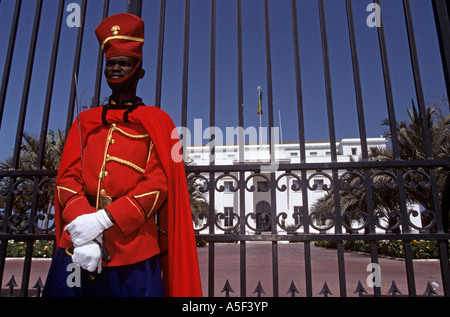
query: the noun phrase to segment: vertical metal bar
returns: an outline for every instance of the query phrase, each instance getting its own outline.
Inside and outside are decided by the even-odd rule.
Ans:
[[[309,241],[305,241],[304,244],[305,269],[305,278],[306,296],[308,297],[313,297],[312,279],[311,248],[311,242]],[[306,229],[306,222],[305,224],[305,231]],[[304,209],[309,209],[305,207]],[[308,230],[309,232],[309,226],[308,228],[307,232]]]
[[[273,103],[272,70],[271,50],[270,33],[270,26],[269,11],[268,0],[264,0],[265,27],[266,61],[267,90],[268,110],[269,137],[271,158],[271,163],[275,157],[274,144],[273,140],[272,129],[274,126]]]
[[[54,38],[50,63],[46,95],[43,114],[39,144],[36,166],[36,169],[42,169],[44,159],[48,125],[54,81],[55,72],[58,53],[62,22],[64,10],[64,0],[60,0],[59,3],[57,13],[57,19],[55,27]],[[20,295],[24,297],[27,296],[32,261],[33,241],[27,241],[26,250],[22,275],[22,282]],[[34,220],[37,214],[37,210],[39,183],[40,178],[35,176],[34,181],[31,208],[29,226],[27,232],[30,234],[34,232]],[[39,11],[39,20],[41,14]],[[38,27],[35,24],[34,27]]]
[[[428,160],[431,160],[433,156],[429,127],[426,113],[425,105],[418,62],[418,57],[417,53],[412,19],[409,1],[404,0],[403,3],[404,12],[410,50],[410,54],[412,66],[417,99],[422,126],[422,130],[426,155]],[[412,255],[411,245],[410,241],[404,241],[405,258],[405,262],[407,273],[408,287],[410,296],[416,296],[415,282]],[[405,216],[407,216],[406,211],[402,215],[404,216],[402,226],[404,232],[409,232],[409,225]],[[432,191],[437,188],[432,185]],[[438,216],[437,208],[435,209],[437,216]]]
[[[392,89],[388,59],[383,25],[383,21],[380,21],[381,25],[378,29],[378,34],[383,71],[385,86],[385,91],[388,111],[391,135],[394,160],[401,160],[396,118],[395,117]],[[406,196],[404,184],[403,173],[399,168],[396,172],[398,188],[400,209],[402,217],[402,229],[404,233],[409,233],[409,225],[407,219],[408,217],[406,207]],[[410,243],[409,241],[405,241],[403,245],[405,252],[405,263],[410,295],[415,297],[415,286],[412,263],[412,255]],[[379,0],[374,0],[376,4],[380,5]]]
[[[210,127],[215,127],[216,122],[215,117],[215,109],[216,87],[216,0],[211,0],[210,25]],[[210,160],[210,164],[215,165],[214,154],[214,150],[212,142],[211,143],[210,154],[213,154]],[[210,141],[213,141],[215,139],[215,135],[210,135]]]
[[[328,120],[331,156],[332,163],[337,161],[337,155],[334,116],[332,94],[331,77],[327,33],[325,11],[324,0],[319,0],[319,9],[322,46],[325,82],[327,105]],[[333,193],[335,212],[335,227],[336,233],[341,233],[342,229],[341,224],[341,213],[339,191],[340,183],[339,185],[338,171],[334,169],[332,171]],[[346,296],[345,270],[343,242],[341,241],[337,241],[338,264],[340,291],[341,298]]]
[[[63,16],[64,12],[65,0],[59,0],[55,27],[53,44],[50,62],[50,66],[48,76],[46,95],[44,105],[44,109],[42,122],[40,136],[40,142],[38,156],[36,166],[37,169],[42,169],[44,157],[49,118],[54,85],[56,65],[57,63],[59,47],[61,31]]]
[[[400,149],[398,137],[397,124],[395,114],[392,89],[386,44],[383,25],[383,21],[380,21],[381,27],[377,28],[382,62],[387,104],[392,140],[392,145],[394,156],[394,160],[401,160],[400,153]],[[406,209],[406,197],[402,170],[398,169],[397,172],[397,181],[399,194],[401,214],[403,215],[404,220],[407,214]],[[378,256],[376,253],[376,245],[371,242],[372,258],[372,263],[378,263]],[[379,287],[374,287],[376,297],[381,295],[381,291]],[[409,262],[405,261],[407,273],[413,271],[410,268]],[[404,244],[406,253],[410,256],[410,249],[407,244]],[[373,219],[369,218],[371,229],[372,231],[373,225]],[[409,230],[409,226],[402,226],[403,230]],[[379,0],[374,0],[374,3],[380,5]],[[415,291],[409,295],[415,294]],[[372,213],[368,216],[372,217]],[[412,282],[412,279],[408,280]]]
[[[268,0],[264,0],[265,37],[266,49],[266,63],[267,83],[268,109],[269,131],[270,157],[270,163],[275,164],[275,148],[273,130],[274,126],[273,107],[272,69],[271,53],[270,30],[270,26],[269,7]],[[276,184],[275,173],[271,171],[270,177],[271,213],[271,228],[272,234],[276,234],[277,230],[276,203]],[[278,279],[278,246],[276,241],[272,241],[272,259],[273,281],[273,296],[278,297],[279,290]]]
[[[331,158],[334,163],[337,159],[336,141],[334,119],[333,106],[332,91],[330,69],[329,55],[327,34],[325,13],[324,2],[323,0],[319,0],[319,8],[320,22],[321,34],[322,48],[324,71],[325,84],[326,94],[327,110],[330,144]]]
[[[363,104],[361,86],[360,74],[355,32],[353,15],[352,4],[351,0],[346,0],[347,16],[352,60],[356,102],[358,117],[359,128],[361,147],[363,161],[369,160],[368,151],[366,130]],[[366,201],[370,217],[374,221],[373,216],[374,210],[373,206],[371,177],[369,170],[365,169],[364,172],[364,184],[366,192]],[[377,263],[377,257],[376,253],[377,251],[376,242],[371,242],[371,252],[373,260],[373,263]],[[375,286],[375,295],[379,296],[379,289]],[[372,221],[370,230],[374,230]]]
[[[245,219],[245,172],[239,172],[239,205],[240,209],[239,213],[240,217],[240,230],[239,234],[243,236],[245,235],[246,222]],[[246,297],[246,282],[247,270],[246,265],[247,261],[246,252],[246,241],[241,239],[240,244],[240,297]]]
[[[381,18],[381,27],[377,27],[380,50],[380,54],[382,62],[384,80],[390,128],[392,139],[392,146],[395,160],[400,160],[400,152],[397,129],[397,122],[395,116],[392,88],[389,65],[388,60],[387,49],[384,32],[382,17]],[[397,179],[400,201],[400,205],[404,214],[405,203],[401,203],[405,201],[405,190],[402,171],[398,168],[397,173]],[[371,241],[371,251],[372,263],[378,263],[377,247],[375,243]],[[370,232],[375,232],[374,223],[374,217],[371,212],[369,215],[369,226]],[[375,286],[374,289],[375,296],[381,296],[381,289]],[[374,0],[375,4],[380,5],[379,0]]]
[[[12,210],[13,186],[14,180],[10,177],[9,182],[7,189],[7,195],[5,203],[5,208],[3,214],[3,219],[2,224],[1,233],[6,233],[8,226],[7,224]],[[5,239],[0,241],[0,285],[2,285],[6,256],[8,241],[9,240]]]
[[[426,117],[425,105],[421,84],[420,75],[417,63],[417,52],[415,49],[415,41],[409,2],[403,0],[403,6],[405,17],[406,28],[407,30],[410,49],[411,61],[413,65],[413,69],[414,81],[416,89],[417,98],[419,105],[419,111],[421,115],[422,127],[425,147],[425,151],[427,154],[428,159],[432,159],[431,144],[431,140],[429,134],[429,129]],[[407,241],[403,241],[403,246],[405,253],[405,259],[406,273],[408,284],[409,296],[416,296],[416,289],[412,256],[411,241]],[[402,208],[400,205],[402,214],[402,226],[403,232],[410,232],[407,216],[406,208]]]
[[[34,63],[37,42],[42,8],[42,0],[38,0],[36,3],[32,32],[25,75],[23,91],[16,136],[15,145],[13,156],[13,168],[18,169],[20,165],[20,155],[22,144],[26,114],[28,103],[29,94]],[[30,263],[25,263],[24,266],[23,276],[21,292],[21,296],[26,296],[28,285],[29,274],[31,262],[32,247],[33,243],[27,242],[27,245],[25,261]]]
[[[11,67],[14,50],[16,39],[17,31],[20,15],[22,0],[17,0],[15,6],[12,22],[10,34],[3,75],[1,88],[0,91],[0,128],[3,115],[4,105],[8,86]],[[7,189],[7,195],[5,203],[5,207],[3,217],[3,224],[1,229],[1,233],[5,233],[7,228],[7,220],[9,217],[12,209],[13,185],[15,179],[10,177]],[[0,240],[0,285],[2,285],[6,254],[7,244],[7,240]]]
[[[443,240],[445,241],[440,240],[442,241],[437,241],[438,243],[439,252],[440,256],[441,274],[443,283],[444,293],[445,297],[450,297],[450,268],[448,248],[448,240]]]
[[[69,131],[72,125],[73,121],[76,93],[75,80],[74,75],[76,74],[78,79],[82,47],[84,32],[85,21],[87,5],[87,0],[83,0],[81,4],[81,27],[78,28],[77,39],[74,59],[73,66],[73,70],[71,76],[71,89],[69,98],[69,102],[67,115],[65,135],[66,139]]]
[[[360,73],[358,56],[353,15],[352,4],[352,0],[346,0],[347,18],[349,35],[351,52],[353,71],[355,90],[356,103],[358,118],[358,122],[362,154],[363,161],[368,161],[368,154],[367,139],[365,122],[363,102],[362,95]]]
[[[303,94],[302,90],[301,67],[300,58],[299,39],[298,26],[297,9],[296,0],[291,0],[292,27],[293,33],[294,53],[295,75],[296,82],[297,104],[298,124],[298,128],[300,147],[300,158],[302,163],[306,163],[306,150],[305,146],[306,140],[305,136],[304,121]]]
[[[421,120],[424,140],[425,149],[424,149],[428,160],[432,160],[433,156],[430,132],[430,128],[428,124],[426,108],[425,107],[425,101],[423,91],[420,71],[419,67],[417,50],[416,45],[413,22],[412,19],[410,4],[409,0],[403,0],[403,4],[405,17],[405,21],[407,30],[409,47],[410,47],[410,54],[412,66],[416,94],[419,112]]]
[[[127,12],[135,15],[141,17],[142,13],[142,0],[127,0]]]
[[[383,25],[382,16],[380,16],[381,20],[381,27],[377,28],[378,32],[379,45],[383,74],[387,107],[393,153],[393,159],[397,161],[401,160],[400,151],[399,139],[398,138],[397,123],[393,98],[392,84],[391,81],[390,70],[388,58],[387,49]],[[400,206],[405,206],[405,189],[404,185],[403,174],[400,168],[397,172],[397,180],[399,191],[400,202]],[[374,3],[380,5],[379,0],[375,0]]]
[[[94,107],[98,107],[100,104],[100,100],[101,86],[103,74],[103,63],[104,59],[103,50],[99,46],[97,57],[97,62],[96,77],[94,89],[94,96],[93,103]],[[103,5],[102,20],[103,20],[108,16],[109,8],[109,0],[104,0]]]
[[[237,85],[238,93],[238,118],[239,132],[238,136],[239,156],[239,161],[244,163],[244,136],[243,131],[244,123],[244,109],[243,105],[244,101],[243,84],[243,47],[242,40],[243,42],[242,29],[242,5],[241,0],[237,0],[237,61],[238,81]]]
[[[6,57],[4,67],[1,87],[0,90],[0,128],[1,128],[4,109],[5,107],[5,103],[8,85],[9,83],[10,73],[12,62],[13,55],[16,41],[17,30],[19,21],[22,2],[22,0],[17,0],[16,2],[12,20],[11,29],[8,43],[8,48],[6,53]]]
[[[215,281],[215,246],[214,242],[209,242],[208,249],[208,297],[214,297]],[[209,214],[208,218],[209,226],[209,234],[214,234],[215,230],[214,215],[215,217],[215,176],[214,172],[209,172],[209,201],[210,199],[209,208]]]
[[[183,64],[182,87],[182,101],[181,124],[182,127],[187,127],[187,110],[188,88],[188,79],[189,57],[189,40],[190,18],[190,0],[185,0],[185,5],[184,28],[184,37],[183,60]],[[183,143],[185,143],[185,138],[183,138]]]
[[[434,13],[436,26],[440,48],[443,70],[446,84],[447,96],[450,96],[450,7],[447,3],[447,0],[433,0],[432,2]],[[446,241],[438,241],[441,264],[441,273],[444,284],[444,292],[446,296],[450,296],[450,271],[448,261],[445,260],[448,258],[448,240]],[[447,177],[444,192],[441,203],[441,208],[443,228],[443,232],[448,233],[448,222],[450,186],[449,188],[450,180],[450,173]]]
[[[214,297],[215,281],[215,242],[209,242],[208,249],[208,297]],[[214,172],[209,172],[209,201],[210,199],[209,208],[209,214],[208,218],[209,226],[209,234],[215,234],[215,224],[214,220],[215,214],[215,176]]]
[[[215,84],[216,74],[215,70],[216,60],[216,0],[211,0],[210,9],[210,77],[210,127],[215,127]],[[209,229],[209,234],[214,234],[215,228],[214,222],[215,210],[215,173],[210,171],[209,176],[210,181],[209,194],[209,215],[208,219],[210,224]],[[215,277],[215,244],[211,241],[209,244],[209,255],[208,259],[209,263],[208,278],[208,297],[214,297]],[[210,136],[210,157],[209,162],[210,166],[215,166],[215,131]]]
[[[161,108],[162,81],[163,62],[164,52],[164,46],[165,24],[166,0],[161,0],[160,5],[159,26],[158,49],[157,63],[156,76],[155,99],[155,107]]]
[[[443,67],[444,75],[446,84],[447,96],[450,96],[450,7],[447,2],[447,0],[432,0],[436,26],[440,48],[441,56]]]
[[[215,279],[215,243],[213,242],[209,242],[208,247],[208,296],[210,297],[214,297]],[[214,173],[210,173],[210,182],[214,183]],[[214,222],[210,220],[210,227],[213,227],[213,231],[214,229]],[[215,196],[214,195],[214,189],[211,196],[210,194],[210,198]],[[211,202],[210,209],[214,208],[214,204],[213,206]],[[215,202],[214,197],[212,201],[213,202]],[[208,218],[211,219],[211,217]],[[211,177],[212,174],[212,179]]]
[[[243,128],[244,124],[243,101],[243,77],[242,34],[242,0],[236,0],[237,30],[237,47],[238,87],[238,115],[239,133],[238,137],[239,157],[239,162],[244,162],[244,141]],[[245,235],[245,172],[241,171],[239,173],[239,190],[240,222],[240,235]],[[246,243],[243,239],[240,243],[240,297],[246,297]]]
[[[20,160],[20,154],[26,114],[32,74],[38,34],[40,21],[40,17],[42,6],[42,0],[38,0],[36,3],[35,13],[32,32],[29,49],[27,64],[25,74],[23,90],[20,110],[15,143],[15,146],[13,154],[13,169],[18,169]]]
[[[298,128],[300,147],[300,159],[301,163],[306,163],[306,145],[304,126],[304,118],[303,97],[301,75],[300,53],[299,44],[297,9],[296,0],[291,0],[292,27],[293,31],[294,55],[296,84],[297,102]],[[309,219],[308,196],[308,188],[306,183],[307,177],[307,171],[302,169],[301,174],[302,183],[301,181],[302,201],[303,205],[302,212],[302,217],[305,235],[309,233]],[[304,244],[305,270],[306,297],[312,297],[312,278],[310,242],[305,240]]]
[[[421,120],[425,151],[428,160],[433,160],[433,155],[431,133],[426,110],[421,77],[419,66],[415,37],[414,28],[409,0],[403,0],[403,4],[408,37],[413,74],[417,101]],[[439,200],[439,196],[435,168],[430,168],[430,175],[431,191],[433,199],[433,207],[439,232],[444,232]],[[444,290],[447,296],[450,296],[450,278],[448,258],[448,251],[441,247],[440,250],[442,250],[441,257],[441,267],[442,277],[444,284]],[[412,279],[414,277],[413,271],[411,272]],[[412,270],[412,258],[410,266]],[[443,242],[441,241],[437,243],[443,244]]]
[[[391,77],[385,36],[382,18],[381,15],[381,27],[377,27],[379,45],[381,61],[382,65],[383,77],[385,89],[387,108],[389,123],[391,138],[394,160],[400,160],[400,152],[398,136],[397,125],[394,103]],[[379,0],[374,0],[374,3],[380,6]]]

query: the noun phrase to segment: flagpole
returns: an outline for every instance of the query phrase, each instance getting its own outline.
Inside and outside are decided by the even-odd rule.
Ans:
[[[260,110],[259,113],[259,119],[260,123],[259,132],[259,142],[261,145],[262,141],[262,114]],[[259,103],[261,92],[261,86],[259,86],[257,87],[258,95],[258,103]]]
[[[283,144],[283,140],[282,129],[281,116],[281,112],[279,108],[279,116],[280,132],[281,144]]]
[[[262,127],[262,116],[260,112],[259,116],[260,122],[260,131]]]

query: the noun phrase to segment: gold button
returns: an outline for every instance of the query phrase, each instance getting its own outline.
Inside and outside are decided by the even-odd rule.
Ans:
[[[109,160],[110,159],[110,155],[108,154],[106,154],[106,159]]]
[[[105,171],[104,174],[105,177],[109,175],[109,172],[107,171]]]
[[[111,139],[111,142],[109,143],[113,144],[117,141],[115,139]]]
[[[102,189],[100,192],[101,195],[104,195],[108,192],[104,189]]]

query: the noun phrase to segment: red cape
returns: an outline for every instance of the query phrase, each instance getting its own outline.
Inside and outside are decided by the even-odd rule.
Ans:
[[[184,163],[181,159],[179,139],[173,121],[164,111],[152,106],[140,106],[128,115],[128,121],[135,123],[141,123],[148,133],[156,148],[168,180],[168,197],[166,202],[159,211],[160,226],[167,232],[167,236],[161,234],[160,247],[162,253],[161,260],[165,296],[178,297],[193,297],[202,296],[202,292],[193,224],[185,173]],[[102,106],[80,113],[81,118],[82,144],[86,143],[86,136],[93,130],[102,125]],[[55,190],[55,221],[56,241],[58,246],[64,224],[61,219],[61,207]],[[80,151],[69,151],[65,150],[61,159],[57,180],[63,171],[68,168],[68,164],[80,156]],[[76,121],[67,138],[66,145],[72,143],[72,148],[79,148],[78,124]]]

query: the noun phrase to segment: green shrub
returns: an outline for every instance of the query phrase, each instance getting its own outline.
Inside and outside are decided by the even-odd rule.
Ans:
[[[49,258],[52,256],[53,246],[53,241],[45,240],[36,240],[33,244],[33,257],[40,258]],[[7,247],[7,257],[24,257],[26,250],[26,242],[22,241],[18,241],[10,240]]]
[[[435,241],[423,240],[413,240],[411,243],[411,248],[413,259],[435,259],[439,257],[439,253],[437,244]],[[403,242],[399,240],[381,240],[377,242],[377,251],[379,255],[389,256],[399,258],[404,258],[404,251]],[[370,241],[354,240],[349,241],[343,241],[344,249],[348,251],[354,251],[366,253],[370,253]],[[337,241],[316,241],[314,245],[329,248],[337,248]]]

